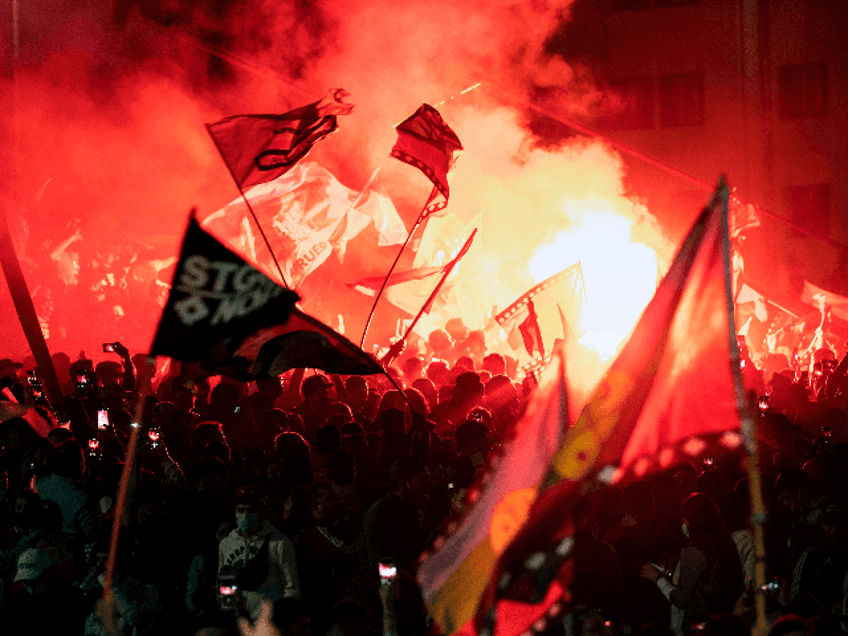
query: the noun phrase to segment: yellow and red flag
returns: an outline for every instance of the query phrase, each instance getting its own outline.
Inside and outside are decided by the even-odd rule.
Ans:
[[[700,457],[711,445],[738,446],[743,438],[741,411],[745,404],[733,323],[727,209],[728,188],[722,181],[713,198],[694,224],[668,272],[634,328],[631,338],[611,365],[582,412],[541,472],[545,473],[531,489],[532,496],[511,519],[516,536],[494,553],[497,563],[476,574],[489,579],[482,594],[463,577],[421,577],[426,601],[448,635],[462,628],[482,636],[509,636],[545,629],[547,618],[556,611],[569,584],[571,553],[574,546],[572,512],[585,484],[619,482],[671,466],[682,457]],[[514,496],[514,488],[493,486],[494,509]],[[456,553],[457,569],[478,565],[463,553]],[[538,474],[539,468],[522,463],[515,470]],[[468,603],[475,603],[474,621],[466,625]],[[448,589],[424,587],[424,583],[442,584]],[[433,556],[423,566],[434,568]],[[499,469],[494,479],[506,479]]]
[[[443,545],[422,564],[417,575],[431,615],[448,635],[470,625],[498,558],[523,523],[550,461],[563,442],[568,418],[567,392],[564,344],[554,350],[551,363],[544,373],[523,417],[517,424],[501,458],[483,481],[479,496],[458,524],[456,530],[445,539]]]

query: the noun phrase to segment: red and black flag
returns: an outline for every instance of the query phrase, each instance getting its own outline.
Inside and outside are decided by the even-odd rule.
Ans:
[[[207,124],[207,128],[240,190],[270,181],[284,174],[306,155],[316,143],[337,130],[337,116],[349,114],[354,106],[343,101],[349,94],[342,89],[332,89],[323,99],[280,115],[245,115],[233,116],[211,124]]]
[[[310,368],[343,375],[366,375],[384,373],[383,369],[373,358],[333,329],[314,318],[294,308],[285,324],[270,327],[245,340],[235,353],[235,368],[246,368],[251,378],[275,377],[292,368]]]
[[[428,104],[423,104],[413,115],[396,127],[398,138],[390,154],[401,161],[416,167],[427,176],[443,199],[434,197],[428,202],[427,210],[432,214],[442,210],[446,207],[449,196],[448,174],[454,163],[456,154],[463,149],[458,137],[442,118],[438,111]]]
[[[277,284],[203,230],[192,216],[183,243],[169,295],[151,350],[151,355],[163,355],[186,361],[202,360],[211,350],[222,347],[232,353],[243,339],[268,326],[285,323],[299,296]]]

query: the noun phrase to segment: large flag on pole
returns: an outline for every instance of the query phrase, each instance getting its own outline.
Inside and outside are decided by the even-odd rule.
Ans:
[[[449,195],[448,174],[454,164],[457,152],[464,150],[458,137],[447,124],[436,109],[424,103],[413,115],[396,127],[398,137],[390,155],[403,162],[414,166],[423,172],[432,183],[435,189],[425,208],[423,217],[436,214],[446,208]]]
[[[745,406],[733,321],[730,285],[730,250],[727,220],[727,188],[723,181],[685,240],[670,269],[638,321],[630,339],[618,355],[548,465],[531,505],[513,512],[515,532],[502,551],[477,608],[475,625],[482,636],[520,634],[545,627],[545,616],[559,601],[554,583],[559,575],[562,586],[574,542],[571,515],[583,484],[619,482],[673,465],[678,459],[699,457],[712,445],[734,448],[744,439],[751,450],[751,432],[742,430],[740,414]]]
[[[323,99],[280,115],[245,115],[233,116],[207,125],[207,129],[229,169],[240,190],[255,185],[271,181],[284,174],[308,154],[314,144],[325,138],[337,129],[337,116],[349,114],[354,106],[344,101],[349,94],[342,89],[331,89]]]
[[[379,221],[380,245],[390,242],[401,233],[403,225],[390,200],[376,191],[363,196],[341,184],[328,170],[313,162],[302,162],[276,179],[252,188],[241,197],[203,219],[202,226],[231,248],[257,264],[271,277],[276,277],[276,267],[270,254],[257,247],[257,237],[250,222],[247,201],[257,220],[266,230],[265,234],[270,248],[280,266],[284,279],[295,289],[335,251],[365,229],[373,221]]]
[[[848,321],[848,298],[825,290],[805,280],[801,298],[802,302],[818,307],[824,302],[826,306],[830,308],[833,314],[842,319]]]
[[[285,322],[298,298],[297,294],[283,288],[201,229],[192,214],[184,239],[168,300],[164,309],[151,350],[151,356],[164,355],[181,360],[200,360],[213,349],[223,345],[224,349],[235,350],[241,339],[265,327]]]
[[[460,249],[456,256],[443,266],[431,267],[423,267],[396,273],[389,276],[388,281],[383,277],[369,277],[347,285],[353,289],[373,298],[385,281],[384,295],[391,303],[411,315],[416,315],[422,308],[426,312],[432,310],[435,298],[431,302],[431,307],[425,307],[435,288],[447,278],[469,249],[476,233],[476,228]]]

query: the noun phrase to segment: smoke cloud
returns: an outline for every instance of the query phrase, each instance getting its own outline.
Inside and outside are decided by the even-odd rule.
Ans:
[[[530,132],[524,103],[543,98],[561,113],[583,112],[593,98],[582,73],[546,50],[546,43],[569,14],[569,1],[444,0],[410,3],[376,0],[343,3],[296,1],[171,2],[167,0],[105,3],[41,0],[19,5],[19,56],[14,66],[10,33],[4,41],[6,106],[0,129],[15,186],[4,193],[16,244],[39,315],[43,317],[51,350],[98,352],[101,341],[120,339],[134,351],[146,351],[156,328],[162,286],[156,283],[156,270],[176,254],[192,206],[208,214],[239,196],[203,125],[233,114],[282,112],[320,98],[331,87],[345,87],[357,107],[332,138],[316,146],[311,156],[353,189],[362,187],[376,168],[381,168],[375,186],[391,196],[408,227],[417,216],[431,186],[419,172],[387,156],[395,139],[394,126],[425,102],[437,107],[466,147],[452,176],[450,213],[429,226],[425,239],[433,253],[418,255],[435,263],[457,248],[474,226],[481,231],[453,281],[452,309],[472,328],[488,327],[493,305],[502,308],[537,281],[580,260],[580,255],[563,253],[546,265],[544,275],[531,271],[530,262],[542,248],[582,228],[597,209],[625,220],[625,240],[645,244],[665,262],[670,257],[668,244],[647,213],[625,195],[621,158],[601,143],[580,138],[553,145]],[[357,341],[364,319],[362,298],[343,296],[312,304],[330,324],[345,310],[347,334]],[[345,264],[350,279],[385,272],[394,253],[357,253],[353,244]],[[9,338],[5,355],[22,356],[27,352],[3,281],[2,310]],[[321,269],[300,293],[322,295]],[[421,324],[434,328],[445,313]]]

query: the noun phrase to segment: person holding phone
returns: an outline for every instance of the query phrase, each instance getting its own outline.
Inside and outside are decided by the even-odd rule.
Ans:
[[[642,576],[654,582],[671,603],[670,627],[680,636],[690,633],[694,626],[707,620],[710,616],[732,612],[736,602],[744,590],[742,569],[737,550],[718,508],[708,496],[702,493],[693,493],[681,504],[682,530],[688,541],[681,551],[675,571],[671,573],[653,564],[645,564],[642,569]]]
[[[391,559],[383,558],[378,564],[378,573],[380,577],[380,582],[379,595],[381,600],[382,616],[382,636],[397,636],[398,632],[397,627],[397,622],[394,609],[394,596],[397,590],[395,582],[397,575],[397,568]]]
[[[96,374],[102,386],[111,383],[119,384],[125,391],[134,391],[136,382],[133,363],[128,349],[119,342],[112,342],[110,343],[104,343],[102,346],[104,354],[112,354],[120,357],[121,363],[119,364],[113,360],[106,360],[97,364],[95,368]]]
[[[218,573],[236,573],[236,586],[244,599],[245,609],[253,621],[259,616],[264,598],[273,601],[283,598],[300,598],[300,585],[293,543],[264,518],[267,512],[267,498],[258,486],[247,486],[237,489],[234,500],[234,511],[236,527],[219,542],[218,557]]]

